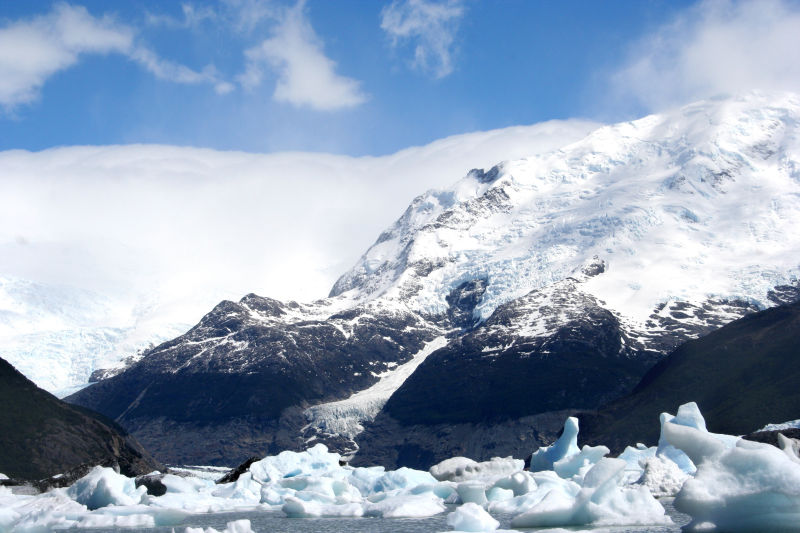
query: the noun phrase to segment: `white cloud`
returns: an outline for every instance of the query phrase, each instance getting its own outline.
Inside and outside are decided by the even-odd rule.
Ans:
[[[452,137],[387,156],[358,158],[312,153],[255,154],[162,146],[73,147],[32,153],[18,150],[0,153],[0,275],[98,291],[110,299],[133,302],[157,300],[158,306],[149,311],[154,328],[171,322],[192,323],[222,298],[238,299],[249,291],[278,298],[309,300],[327,295],[335,279],[351,266],[381,232],[403,212],[413,197],[432,187],[447,186],[464,176],[471,167],[489,167],[502,160],[524,157],[577,140],[598,125],[584,122],[555,122]]]
[[[210,6],[201,6],[199,7],[192,3],[187,2],[181,4],[181,11],[182,17],[174,17],[166,14],[146,12],[146,23],[151,26],[161,26],[173,28],[194,28],[206,21],[214,21],[218,18],[218,14],[215,9]]]
[[[8,111],[37,99],[44,84],[51,76],[78,63],[81,56],[87,54],[121,54],[136,62],[156,77],[173,82],[189,84],[206,83],[213,85],[218,93],[230,92],[234,86],[221,79],[214,66],[208,66],[200,72],[162,58],[146,47],[135,42],[136,29],[117,22],[109,16],[94,17],[83,7],[58,2],[49,13],[27,20],[14,22],[0,29],[0,104]]]
[[[133,33],[129,28],[119,25],[109,18],[93,18],[84,7],[75,7],[57,3],[49,14],[0,28],[0,104],[9,109],[36,99],[42,86],[50,76],[75,64],[81,54],[92,53],[104,54],[113,52],[124,53],[132,47]]]
[[[755,89],[774,90],[798,90],[800,86],[800,10],[797,4],[776,0],[743,1],[707,0],[690,9],[637,44],[627,62],[612,78],[613,94],[624,101],[634,101],[648,109],[653,110],[722,93],[733,93]]]
[[[409,42],[414,44],[414,57],[411,63],[413,67],[432,74],[437,78],[443,78],[453,71],[453,52],[455,37],[460,21],[466,12],[462,0],[395,0],[383,9],[381,27],[390,38],[394,46]]]
[[[247,33],[253,32],[257,28],[264,22],[275,21],[279,16],[279,12],[272,0],[222,0],[226,17],[231,21],[236,29]]]
[[[322,43],[314,31],[305,15],[303,1],[299,1],[294,7],[286,10],[279,23],[273,30],[270,38],[245,52],[247,62],[245,72],[238,77],[240,82],[246,89],[253,89],[261,84],[267,69],[275,70],[278,76],[273,96],[276,101],[289,103],[297,107],[307,107],[317,110],[328,111],[357,106],[367,100],[358,81],[335,73],[336,64],[324,54]]]

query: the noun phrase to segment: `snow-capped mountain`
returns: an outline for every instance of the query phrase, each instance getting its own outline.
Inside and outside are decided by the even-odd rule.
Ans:
[[[797,255],[800,181],[798,125],[800,99],[795,95],[766,96],[753,94],[739,98],[697,103],[672,112],[598,129],[582,140],[547,154],[501,164],[487,172],[474,170],[449,190],[433,191],[416,198],[401,218],[367,251],[355,267],[337,281],[330,295],[345,294],[357,300],[378,298],[401,302],[419,312],[438,314],[449,308],[445,297],[462,282],[482,278],[488,283],[476,311],[476,320],[486,320],[499,305],[577,274],[597,260],[605,265],[603,273],[584,283],[584,288],[635,327],[644,328],[658,306],[678,301],[700,306],[709,299],[741,299],[763,307],[770,304],[766,295],[774,286],[794,280],[800,271]]]
[[[451,425],[500,424],[562,410],[597,407],[628,392],[648,368],[681,342],[704,334],[747,313],[798,297],[800,238],[800,97],[791,94],[753,95],[702,102],[659,115],[601,128],[560,150],[471,172],[449,189],[422,194],[335,285],[327,299],[309,304],[284,303],[250,294],[238,303],[223,302],[187,334],[155,348],[128,371],[78,393],[71,399],[118,419],[164,461],[232,462],[258,451],[303,446],[318,439],[381,463],[422,462],[463,452]],[[520,438],[482,429],[490,455],[534,447],[543,434],[536,431]]]

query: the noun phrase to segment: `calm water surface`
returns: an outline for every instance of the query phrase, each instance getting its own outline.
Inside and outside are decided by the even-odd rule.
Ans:
[[[446,523],[447,513],[423,519],[340,518],[287,518],[283,513],[279,512],[248,512],[193,515],[187,518],[181,525],[174,528],[177,533],[182,533],[185,527],[211,527],[218,530],[223,530],[228,522],[240,519],[250,519],[253,530],[259,533],[428,533],[452,531]],[[670,500],[660,500],[676,525],[666,526],[599,528],[591,531],[615,533],[680,533],[680,527],[690,521],[688,517],[675,511]],[[141,529],[134,528],[116,529],[101,528],[85,530],[94,533],[123,531],[127,533],[163,533],[172,532],[172,527]],[[500,529],[509,529],[512,516],[494,515],[501,522]],[[577,531],[588,531],[586,527],[566,529]],[[534,529],[518,531],[548,531]]]

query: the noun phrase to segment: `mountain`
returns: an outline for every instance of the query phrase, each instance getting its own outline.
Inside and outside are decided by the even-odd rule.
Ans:
[[[334,286],[328,298],[309,304],[286,303],[251,295],[237,303],[224,301],[187,334],[153,349],[128,371],[73,395],[70,400],[99,410],[125,425],[162,459],[172,461],[231,462],[268,449],[302,447],[317,439],[356,455],[356,460],[417,466],[462,452],[526,454],[556,431],[555,418],[578,409],[594,409],[628,394],[648,369],[681,343],[707,334],[733,320],[775,304],[776,287],[797,286],[800,210],[800,99],[794,94],[754,94],[701,102],[662,114],[598,129],[581,140],[551,152],[471,172],[449,189],[423,193]]]
[[[686,342],[652,368],[643,378],[631,395],[612,403],[599,411],[581,414],[581,438],[590,443],[607,442],[621,451],[624,446],[636,442],[656,445],[660,428],[652,423],[663,412],[674,412],[683,402],[694,401],[700,406],[710,431],[736,435],[748,434],[775,420],[795,420],[800,410],[800,392],[796,386],[800,377],[800,349],[797,344],[800,333],[800,291],[795,290],[790,293],[795,303],[768,309],[733,322],[699,339]]]
[[[0,472],[17,479],[35,480],[63,473],[85,464],[113,463],[119,466],[120,471],[130,476],[148,473],[162,467],[139,444],[119,426],[95,413],[64,403],[31,382],[6,361],[0,358],[0,447],[3,451],[0,455]]]
[[[98,378],[120,370],[145,349],[185,333],[222,299],[237,299],[249,292],[310,300],[326,293],[339,274],[353,263],[381,230],[423,189],[452,184],[466,169],[553,149],[582,137],[599,124],[571,119],[464,134],[379,157],[359,157],[314,153],[248,153],[173,146],[145,145],[59,147],[36,152],[0,150],[0,354],[41,387],[61,397]]]

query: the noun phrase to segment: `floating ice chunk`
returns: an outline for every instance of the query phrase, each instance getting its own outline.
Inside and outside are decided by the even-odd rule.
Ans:
[[[404,489],[414,487],[420,485],[434,485],[437,481],[430,473],[405,467],[402,467],[397,470],[386,472],[375,480],[373,492],[386,492],[398,489]]]
[[[404,494],[390,495],[378,501],[368,503],[365,507],[364,512],[365,516],[369,516],[389,518],[419,518],[431,516],[444,512],[446,509],[442,499],[431,492],[420,494]]]
[[[4,508],[11,511],[3,520],[11,519],[11,523],[6,523],[4,531],[11,530],[17,532],[48,532],[58,528],[68,528],[72,526],[89,511],[86,507],[67,496],[66,489],[55,489],[46,493],[35,496],[17,496],[8,491],[0,491],[0,509]]]
[[[76,501],[86,506],[91,510],[98,509],[110,505],[132,505],[139,504],[146,492],[145,486],[137,488],[134,479],[119,474],[110,468],[96,466],[85,476],[77,481],[68,489],[67,494]]]
[[[495,481],[493,487],[512,491],[515,497],[528,493],[537,488],[537,484],[534,477],[531,473],[522,471],[524,472],[518,472]]]
[[[689,476],[672,461],[661,457],[652,457],[644,460],[644,466],[643,471],[638,483],[647,487],[653,496],[658,497],[675,496]]]
[[[248,471],[242,474],[235,482],[219,485],[212,493],[213,496],[220,498],[240,500],[253,503],[258,503],[261,498],[261,493],[262,483],[253,479],[253,473]]]
[[[456,488],[460,498],[463,503],[474,503],[480,505],[485,505],[488,501],[486,495],[486,485],[480,481],[475,480],[459,483]]]
[[[790,459],[794,462],[800,463],[800,455],[799,444],[797,440],[789,438],[780,433],[777,435],[778,445]]]
[[[222,532],[212,528],[194,528],[188,527],[185,529],[185,533],[255,533],[252,529],[250,521],[246,519],[242,519],[226,523],[226,527]]]
[[[693,521],[689,526],[690,530],[703,524],[712,523],[720,530],[731,531],[800,531],[800,465],[792,460],[785,452],[770,445],[742,440],[732,449],[712,450],[705,435],[698,431],[689,429],[680,444],[688,444],[693,435],[699,441],[693,444],[693,449],[704,452],[695,477],[687,480],[675,500],[676,509],[692,516]]]
[[[692,427],[675,424],[668,420],[662,426],[662,437],[669,444],[686,455],[693,465],[697,465],[701,462],[723,452],[726,448],[725,444],[707,432]],[[681,463],[676,463],[680,467]]]
[[[205,488],[213,487],[213,483],[193,476],[184,477],[171,474],[167,474],[160,478],[162,483],[165,487],[168,494],[193,494]]]
[[[496,502],[509,500],[515,497],[514,491],[510,489],[506,489],[496,486],[494,486],[485,492],[486,498],[489,502]]]
[[[364,510],[361,504],[355,503],[351,503],[338,505],[316,501],[306,501],[289,495],[285,500],[282,510],[288,517],[293,518],[328,517],[359,517],[364,515]]]
[[[302,452],[284,451],[275,456],[270,456],[251,464],[249,469],[253,479],[259,482],[267,482],[300,475],[319,475],[341,469],[340,463],[341,455],[334,453],[329,453],[327,447],[322,444],[318,444]]]
[[[691,437],[686,444],[689,448],[683,448],[670,440],[670,435],[677,439],[686,432],[675,427],[682,427],[695,429],[705,435],[704,439],[708,441],[708,446],[713,446],[712,440],[716,440],[724,448],[730,448],[736,445],[737,437],[728,435],[711,433],[707,431],[705,421],[695,401],[680,405],[676,417],[664,412],[660,415],[661,427],[661,433],[658,445],[657,455],[670,460],[677,464],[685,473],[692,474],[696,471],[696,462],[689,451],[701,452],[702,451],[693,447]]]
[[[537,505],[512,519],[512,527],[547,527],[593,525],[597,526],[668,524],[672,522],[666,515],[664,509],[644,487],[632,488],[620,487],[626,464],[623,460],[611,458],[603,458],[587,472],[583,480],[583,486],[575,496],[571,497],[562,491],[551,490]]]
[[[498,521],[494,518],[479,505],[475,503],[465,503],[447,516],[447,525],[459,531],[474,532],[486,532],[495,531],[500,525]]]
[[[137,514],[117,516],[102,514],[89,514],[81,519],[75,526],[79,528],[102,528],[125,527],[154,528],[156,524],[154,517],[148,514]]]
[[[531,474],[526,472],[525,475],[531,478],[530,483],[526,485],[529,490],[522,492],[511,500],[493,501],[488,506],[490,512],[509,514],[518,514],[526,511],[537,505],[550,493],[558,494],[566,500],[572,500],[580,492],[580,485],[571,480],[562,479],[554,471],[544,471]],[[502,480],[495,484],[501,486]],[[557,497],[553,494],[552,498]]]
[[[149,505],[140,504],[128,506],[108,506],[95,510],[79,520],[78,527],[152,527],[159,526],[163,527],[176,526],[185,520],[189,513],[180,509],[159,507]]]
[[[580,450],[577,445],[577,437],[579,429],[577,417],[569,417],[565,422],[562,434],[556,442],[550,446],[546,447],[542,447],[532,454],[530,470],[534,472],[541,471],[553,470],[554,463],[571,455],[578,454]]]
[[[641,443],[637,443],[635,447],[628,446],[617,458],[625,460],[627,465],[625,471],[625,482],[628,484],[638,482],[644,473],[644,465],[648,459],[656,456],[657,447],[648,447]]]
[[[2,473],[0,473],[0,480],[8,480],[9,478],[9,477]]]
[[[579,453],[567,456],[553,463],[553,469],[561,478],[571,478],[576,476],[580,476],[582,470],[585,471],[590,467],[598,462],[611,452],[606,446],[598,446],[592,447],[585,445]]]
[[[454,457],[445,460],[430,468],[430,474],[439,481],[453,481],[458,482],[476,479],[494,479],[512,474],[524,470],[524,461],[510,457],[502,458],[496,457],[481,463],[465,457]]]

